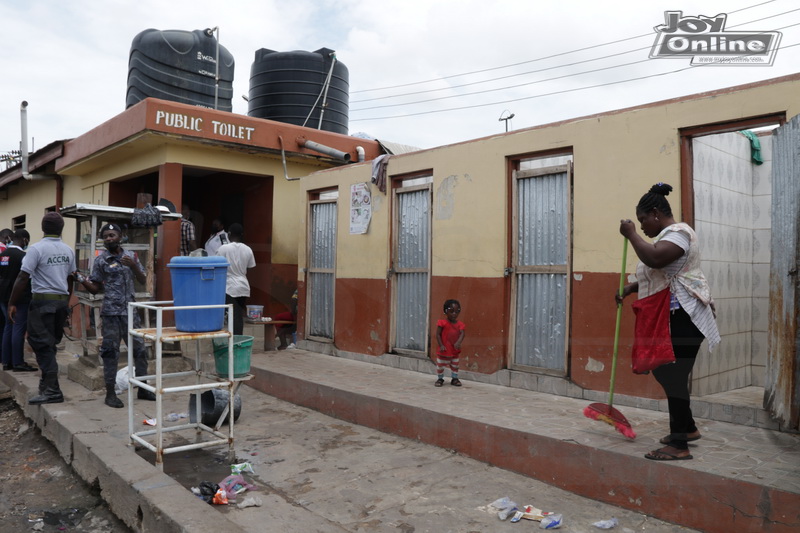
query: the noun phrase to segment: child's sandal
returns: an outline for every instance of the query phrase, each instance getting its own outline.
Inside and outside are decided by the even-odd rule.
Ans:
[[[451,381],[451,385],[459,387],[463,385],[462,384],[459,378],[453,378]]]
[[[435,386],[438,387],[439,387],[443,386],[444,382],[444,380],[443,378],[440,378],[435,382]]]

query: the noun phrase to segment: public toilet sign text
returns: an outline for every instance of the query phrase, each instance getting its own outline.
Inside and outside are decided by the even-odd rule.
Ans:
[[[246,141],[251,141],[255,127],[239,125],[218,120],[210,120],[206,122],[202,117],[182,113],[178,113],[161,110],[156,110],[156,125],[160,125],[181,130],[187,130],[200,133],[211,133],[215,135],[231,139]]]
[[[733,32],[724,31],[727,17],[724,13],[711,17],[701,15],[684,17],[682,11],[665,11],[665,23],[654,27],[657,37],[650,53],[650,58],[691,58],[691,65],[724,66],[772,66],[782,33],[773,31]]]

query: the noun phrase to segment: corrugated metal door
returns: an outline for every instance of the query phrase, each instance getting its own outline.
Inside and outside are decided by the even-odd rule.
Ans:
[[[786,428],[795,430],[800,429],[800,362],[798,358],[798,304],[800,300],[798,293],[798,247],[800,187],[800,116],[796,116],[773,132],[772,207],[771,259],[770,268],[770,301],[768,353],[765,374],[765,408]]]
[[[334,301],[337,213],[337,205],[335,201],[311,202],[310,209],[310,230],[308,255],[307,324],[307,334],[310,338],[325,339],[333,339],[334,327]]]
[[[396,217],[393,244],[392,268],[393,306],[394,351],[413,355],[426,356],[428,343],[429,294],[430,280],[430,262],[431,190],[429,185],[395,189],[394,196]]]
[[[565,165],[514,172],[514,197],[512,266],[514,273],[512,284],[512,367],[541,370],[560,375],[566,374],[569,327],[568,313],[569,291],[569,252],[571,244],[570,205],[571,163]]]

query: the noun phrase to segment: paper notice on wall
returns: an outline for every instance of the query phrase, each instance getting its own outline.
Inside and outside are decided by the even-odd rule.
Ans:
[[[350,227],[350,234],[365,234],[367,232],[371,218],[371,195],[368,183],[359,183],[351,185],[350,198],[351,198]]]

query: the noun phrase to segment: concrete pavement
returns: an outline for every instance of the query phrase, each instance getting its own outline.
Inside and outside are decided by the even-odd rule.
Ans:
[[[800,526],[800,439],[798,435],[704,418],[699,425],[704,438],[691,446],[695,460],[667,464],[642,458],[665,432],[667,414],[656,410],[620,407],[639,435],[635,441],[627,440],[605,424],[582,416],[587,400],[473,381],[468,373],[461,373],[464,386],[435,388],[425,362],[385,355],[370,363],[302,350],[252,353],[252,381],[242,388],[243,412],[235,427],[237,459],[250,458],[261,481],[271,488],[263,507],[219,511],[181,487],[199,483],[204,471],[192,456],[167,455],[164,474],[153,467],[146,453],[133,453],[127,434],[127,411],[104,407],[100,395],[62,377],[67,403],[29,407],[24,401],[36,387],[35,375],[1,373],[0,377],[29,416],[85,480],[97,482],[115,514],[140,531],[276,530],[291,531],[493,531],[517,526],[501,522],[480,508],[502,496],[565,514],[565,531],[590,531],[592,521],[603,519],[614,510],[598,501],[629,509],[620,526],[633,529],[649,515],[704,531],[796,531]],[[407,438],[409,445],[431,444],[403,459],[393,448],[371,448],[383,433],[365,433],[367,427]],[[341,419],[342,424],[318,421],[306,411],[295,412],[274,397]],[[165,413],[187,411],[188,399],[164,396]],[[153,416],[153,402],[135,402],[137,417]],[[649,519],[647,532],[681,530]],[[336,449],[333,471],[318,459]],[[220,461],[207,475],[224,475],[227,465]],[[303,428],[297,443],[290,438],[288,428]],[[468,457],[500,468],[473,466]],[[570,500],[572,493],[595,500]],[[562,488],[557,496],[541,496]],[[257,529],[268,522],[275,528]]]

